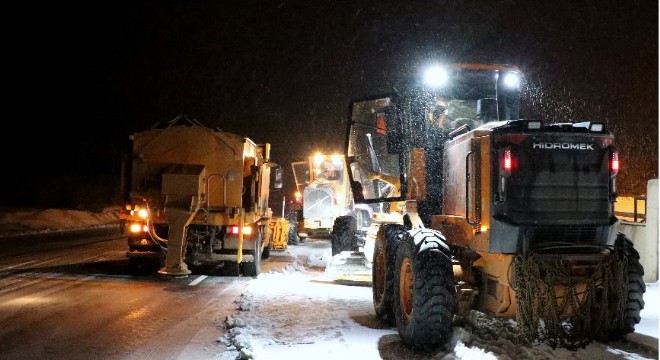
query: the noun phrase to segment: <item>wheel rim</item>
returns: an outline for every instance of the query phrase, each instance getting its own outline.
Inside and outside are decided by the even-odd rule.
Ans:
[[[402,263],[400,268],[399,289],[400,308],[406,321],[411,317],[412,313],[412,306],[413,296],[412,291],[413,275],[411,263],[410,258],[405,258]]]
[[[385,254],[382,248],[377,248],[376,254],[374,258],[374,276],[373,283],[375,300],[378,304],[381,302],[384,294],[385,284]]]

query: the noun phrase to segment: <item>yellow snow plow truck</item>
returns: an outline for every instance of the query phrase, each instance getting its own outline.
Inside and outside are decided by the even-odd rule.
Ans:
[[[303,239],[310,236],[321,237],[330,237],[336,218],[348,216],[355,218],[356,232],[365,233],[370,227],[373,208],[364,204],[355,204],[353,200],[349,185],[348,176],[343,155],[336,154],[332,155],[317,153],[308,157],[307,161],[300,161],[292,163],[292,169],[296,183],[297,191],[301,196],[302,210],[298,228],[298,236]],[[333,255],[347,249],[339,249],[333,246]]]
[[[379,226],[373,257],[372,279],[374,310],[380,318],[395,325],[403,342],[411,347],[427,349],[443,347],[451,338],[454,317],[474,309],[495,317],[515,319],[523,339],[544,341],[553,346],[580,347],[594,340],[607,341],[634,331],[644,305],[644,271],[631,241],[617,230],[617,220],[613,212],[620,163],[613,136],[603,122],[556,123],[547,121],[519,119],[522,74],[517,67],[487,64],[454,64],[432,68],[423,77],[399,87],[397,92],[352,102],[347,137],[346,159],[354,200],[359,203],[406,201],[402,223]]]
[[[188,275],[195,269],[218,269],[230,276],[258,276],[261,260],[269,257],[271,246],[271,234],[276,233],[269,222],[282,223],[274,220],[268,204],[269,191],[282,188],[281,167],[270,161],[270,144],[257,144],[245,137],[207,127],[182,115],[167,123],[159,124],[150,129],[132,135],[132,166],[127,173],[130,187],[127,191],[129,200],[121,214],[124,231],[128,238],[128,250],[126,254],[133,270],[141,272],[155,270],[164,275]]]

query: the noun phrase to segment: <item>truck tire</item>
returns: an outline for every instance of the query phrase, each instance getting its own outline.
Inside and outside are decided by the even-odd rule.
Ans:
[[[416,349],[427,351],[446,346],[451,337],[453,329],[452,323],[456,307],[455,298],[455,287],[450,253],[443,236],[439,232],[429,229],[422,229],[406,233],[398,246],[395,267],[394,294],[396,298],[394,302],[396,323],[398,332],[404,344]]]
[[[617,248],[625,258],[627,263],[627,296],[622,327],[614,330],[609,338],[615,339],[620,338],[629,333],[634,332],[635,325],[639,323],[641,319],[641,312],[645,305],[643,298],[646,289],[646,285],[643,279],[644,271],[643,267],[640,262],[640,256],[637,250],[634,249],[632,241],[626,237],[624,233],[619,233],[615,242],[615,248]]]
[[[402,238],[406,233],[406,229],[403,225],[397,224],[385,224],[379,228],[375,245],[374,250],[372,269],[372,286],[373,300],[375,312],[378,318],[391,325],[395,325],[395,319],[393,306],[394,300],[394,272],[397,248]]]
[[[272,243],[269,243],[269,245],[265,247],[264,248],[262,252],[261,257],[263,259],[268,259],[270,256],[271,249],[272,247]]]
[[[352,215],[338,216],[335,220],[331,234],[332,256],[336,255],[344,251],[349,251],[354,250],[354,246],[357,228],[357,219]]]
[[[240,265],[241,271],[244,276],[257,277],[260,273],[260,268],[262,249],[262,240],[260,234],[255,242],[255,248],[250,250],[246,251],[247,254],[252,255],[254,260],[249,262],[241,262]]]
[[[267,231],[266,226],[260,226],[259,228],[259,232],[262,239],[262,245],[263,249],[261,254],[261,258],[262,260],[270,258],[270,254],[272,247],[273,241],[271,236],[271,238],[268,243],[264,248],[263,243],[263,234]]]

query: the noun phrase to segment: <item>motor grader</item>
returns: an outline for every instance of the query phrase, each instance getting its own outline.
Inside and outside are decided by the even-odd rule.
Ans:
[[[515,319],[523,339],[545,341],[553,346],[579,347],[595,339],[605,341],[632,332],[640,319],[645,289],[639,255],[628,238],[617,232],[617,219],[613,214],[619,160],[613,137],[603,122],[558,122],[519,118],[522,72],[515,66],[488,64],[451,64],[430,68],[424,75],[398,87],[396,92],[352,102],[346,144],[347,167],[355,202],[368,204],[406,201],[402,223],[382,225],[378,230],[373,257],[372,282],[374,309],[378,317],[395,325],[404,343],[415,348],[436,349],[450,342],[454,318],[475,309],[494,317]]]
[[[269,257],[274,234],[282,234],[282,222],[274,218],[268,205],[269,191],[282,188],[281,167],[270,160],[270,144],[257,144],[248,138],[205,126],[198,121],[181,115],[169,122],[156,124],[153,128],[132,134],[132,164],[126,175],[131,188],[125,189],[128,201],[120,215],[128,242],[127,256],[134,272],[149,272],[156,269],[163,275],[188,275],[194,270],[220,270],[227,275],[257,276],[260,272],[261,260]]]

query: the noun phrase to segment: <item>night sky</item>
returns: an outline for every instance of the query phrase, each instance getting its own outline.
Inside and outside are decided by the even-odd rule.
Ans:
[[[658,1],[645,0],[630,3],[610,0],[568,1],[265,1],[173,1],[169,0],[117,1],[100,0],[43,5],[25,4],[6,14],[21,25],[5,29],[5,111],[2,148],[6,158],[0,205],[81,206],[91,203],[118,201],[120,163],[129,134],[185,113],[207,125],[273,144],[273,159],[285,167],[288,190],[294,185],[289,163],[302,160],[314,150],[341,151],[350,99],[389,92],[398,82],[415,75],[426,64],[437,61],[506,63],[519,66],[527,78],[523,117],[560,121],[604,120],[615,133],[623,161],[621,193],[644,193],[646,180],[658,176]],[[281,195],[291,196],[286,190],[274,196],[281,201]]]

